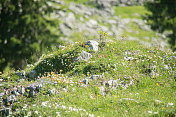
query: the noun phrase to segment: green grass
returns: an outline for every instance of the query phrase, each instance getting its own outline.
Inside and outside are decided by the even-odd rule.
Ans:
[[[19,108],[25,104],[28,104],[26,112],[32,111],[34,117],[35,111],[39,111],[38,112],[37,116],[41,115],[46,116],[56,116],[56,112],[60,112],[60,115],[68,117],[71,116],[89,116],[86,114],[93,114],[97,117],[98,116],[104,116],[102,117],[111,116],[109,117],[118,116],[127,117],[136,116],[140,117],[157,116],[173,116],[176,112],[175,107],[176,101],[175,96],[176,82],[174,78],[175,64],[176,62],[174,58],[175,54],[171,52],[167,52],[167,53],[156,48],[146,48],[142,45],[135,41],[131,41],[119,40],[120,41],[107,42],[105,48],[97,52],[90,51],[88,48],[82,48],[82,41],[74,45],[69,45],[63,50],[58,50],[47,54],[40,63],[36,67],[39,73],[50,73],[42,78],[45,79],[51,79],[58,78],[61,80],[56,84],[49,84],[44,86],[41,90],[37,97],[31,98],[22,97],[18,97],[19,101],[15,103]],[[107,81],[111,79],[119,79],[119,78],[123,81],[128,82],[133,79],[135,81],[133,85],[125,89],[119,86],[116,90],[113,90],[106,85],[106,92],[105,96],[101,95],[100,91],[99,86],[101,86],[100,81],[103,80]],[[71,56],[77,57],[82,50],[88,51],[92,54],[92,58],[88,61],[73,62]],[[101,74],[105,73],[103,79],[95,80],[90,80],[88,86],[84,88],[84,85],[81,81],[87,77],[96,74]],[[130,61],[124,60],[124,56],[125,50],[137,53],[130,55],[137,59]],[[151,76],[149,72],[147,72],[148,69],[155,70],[149,66],[156,64],[156,72],[159,76],[155,75]],[[54,88],[60,93],[58,94],[54,94],[48,97],[46,94],[48,90]],[[71,83],[62,82],[62,79],[72,80],[70,78],[66,78],[66,76],[72,77],[73,85],[69,84]],[[57,74],[52,73],[52,71],[56,72],[60,72],[60,69],[62,69],[63,77],[59,77]],[[163,66],[165,64],[166,64],[173,68],[165,70]],[[42,106],[42,102],[46,102],[44,101],[49,101],[47,106]],[[64,66],[58,62],[62,59],[65,63]],[[63,91],[63,88],[68,86],[68,92]],[[20,109],[20,115],[26,111]],[[72,108],[73,108],[79,112],[69,110]],[[59,106],[57,108],[55,105],[56,102]],[[79,110],[80,108],[85,109],[85,111]],[[172,103],[175,105],[168,105],[168,103]],[[29,83],[31,82],[26,81],[25,84]],[[39,105],[34,107],[33,104]],[[73,74],[77,72],[77,76]],[[129,77],[129,79],[125,79],[125,77]],[[65,108],[60,107],[65,105]],[[66,66],[70,66],[71,64],[71,68]],[[162,62],[164,58],[164,63]],[[40,71],[41,69],[45,71]],[[116,67],[113,65],[116,64]],[[149,112],[152,111],[152,114]],[[54,65],[52,68],[52,64]]]
[[[133,32],[124,31],[123,33],[126,35],[134,37],[138,37],[140,40],[143,40],[147,42],[151,42],[152,40],[152,38],[158,38],[158,37],[155,32],[151,31],[147,31],[140,29],[140,28],[135,22],[131,22],[128,24],[126,25],[131,28],[132,31],[135,31]],[[147,37],[150,39],[147,40],[143,37]]]
[[[121,18],[134,18],[141,19],[143,15],[144,16],[147,12],[148,13],[150,12],[146,10],[145,7],[141,6],[131,6],[119,7],[119,6],[114,9],[115,10],[115,14],[118,16],[121,16]]]
[[[88,117],[90,113],[97,117],[149,117],[149,116],[156,117],[166,117],[164,116],[172,117],[176,116],[176,80],[175,76],[176,60],[175,58],[176,54],[169,51],[161,51],[158,47],[147,48],[136,41],[117,40],[113,38],[113,42],[106,42],[106,45],[97,52],[88,49],[83,43],[86,41],[83,36],[84,32],[79,33],[74,33],[70,39],[77,43],[68,45],[63,49],[54,48],[53,51],[47,52],[38,63],[31,67],[29,67],[25,70],[27,73],[34,68],[38,71],[38,75],[41,75],[43,79],[48,80],[51,82],[57,81],[57,83],[44,85],[39,93],[34,98],[29,98],[22,96],[17,97],[17,102],[13,103],[10,107],[16,106],[20,111],[12,114],[15,116],[24,116],[31,112],[33,116],[57,116],[57,112],[59,112],[61,116],[68,117]],[[128,7],[119,7],[115,8],[117,16],[121,16],[123,18],[134,18],[141,19],[143,14],[144,16],[147,12],[144,7],[138,6]],[[137,37],[144,41],[143,37],[149,37],[149,42],[153,37],[157,37],[155,33],[150,31],[144,31],[138,27],[138,25],[133,22],[126,25],[134,30],[140,32],[138,33],[124,31],[124,35]],[[132,80],[134,80],[134,84],[126,89],[119,85],[114,91],[109,86],[105,86],[106,91],[104,96],[100,91],[101,81],[108,81],[111,79],[115,80],[119,79],[125,83],[129,83]],[[11,73],[0,75],[0,78],[4,79],[6,88],[19,85],[25,86],[28,84],[38,82],[33,80],[29,81],[25,80],[24,82],[18,83],[15,81],[20,78],[14,75],[14,72],[10,71]],[[74,59],[78,57],[82,50],[86,51],[92,54],[92,58],[88,61],[74,61]],[[92,75],[100,75],[104,73],[103,78],[96,80],[89,80],[88,86],[85,86],[82,80]],[[135,59],[127,62],[124,58],[126,49],[133,54],[129,55]],[[60,93],[47,96],[48,91],[54,88]],[[153,70],[159,75],[151,75],[149,70]],[[72,80],[74,84],[66,82],[62,79],[68,80]],[[84,3],[86,0],[78,0],[77,3]],[[43,106],[42,103],[48,101],[47,106]],[[21,109],[25,104],[27,105],[27,109]],[[140,14],[140,16],[134,16],[134,12]],[[168,69],[164,69],[164,65],[168,65]],[[152,68],[152,64],[156,66],[156,68]],[[67,2],[74,1],[75,0],[67,0]],[[95,16],[92,18],[96,19],[99,17]],[[0,92],[3,91],[3,87],[1,87]],[[68,87],[67,92],[63,90]],[[88,40],[94,37],[89,36]],[[60,106],[56,107],[56,102]],[[54,28],[53,32],[57,32]],[[64,75],[59,76],[60,73]],[[35,103],[38,106],[34,106]],[[86,110],[81,110],[81,108]],[[64,64],[61,61],[63,60]]]

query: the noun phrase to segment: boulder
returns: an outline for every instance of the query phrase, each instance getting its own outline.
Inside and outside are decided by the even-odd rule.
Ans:
[[[110,0],[96,0],[97,8],[103,9],[107,8],[111,8]]]
[[[82,60],[86,61],[90,59],[92,56],[91,54],[87,52],[82,50],[82,52],[78,58],[77,57],[76,61],[81,61]]]
[[[71,30],[68,26],[69,25],[64,24],[60,24],[59,29],[63,35],[67,37],[71,35],[72,31]]]
[[[96,27],[97,27],[98,24],[96,20],[90,19],[86,24],[87,26],[91,28]]]
[[[97,41],[91,40],[86,42],[83,44],[88,45],[90,50],[98,51],[99,47],[99,43]]]
[[[74,25],[73,25],[75,20],[75,16],[74,15],[71,11],[66,18],[65,20],[65,24],[68,28],[73,29]]]

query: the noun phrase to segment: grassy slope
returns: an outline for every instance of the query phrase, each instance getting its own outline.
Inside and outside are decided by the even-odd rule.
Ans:
[[[72,79],[75,83],[72,85],[65,82],[61,82],[57,80],[58,84],[53,85],[51,84],[44,86],[38,96],[30,101],[30,98],[20,97],[21,101],[19,105],[28,104],[27,112],[33,110],[38,111],[40,116],[42,114],[47,116],[51,115],[55,116],[56,112],[60,112],[61,116],[86,116],[86,113],[94,114],[96,116],[130,116],[148,116],[152,115],[159,116],[168,116],[172,115],[176,112],[175,107],[176,109],[175,102],[176,104],[175,96],[176,82],[174,78],[174,73],[176,60],[174,58],[174,54],[168,52],[166,57],[166,52],[161,51],[156,48],[146,48],[139,44],[138,42],[121,40],[121,41],[107,43],[107,44],[103,50],[97,53],[89,51],[89,50],[81,47],[81,42],[73,46],[69,45],[62,51],[57,51],[53,52],[44,57],[43,62],[36,67],[41,73],[49,72],[50,76],[42,77],[45,79],[50,79],[54,80],[54,77],[61,79],[61,80],[65,78],[61,78],[53,73],[51,71],[60,72],[60,68],[64,74],[69,76],[73,74],[78,71],[78,75],[73,75]],[[107,81],[111,79],[119,79],[119,78],[125,82],[130,82],[124,78],[129,77],[135,80],[135,84],[127,89],[120,87],[116,90],[106,87],[107,92],[105,96],[101,95],[99,88],[100,84],[99,80],[94,80],[90,81],[88,87],[84,87],[83,83],[77,83],[88,76],[98,74],[102,74],[104,71],[108,71],[103,79],[103,80]],[[72,61],[71,56],[77,56],[76,52],[77,53],[82,51],[80,50],[85,50],[91,52],[93,56],[90,60],[90,63],[86,61],[78,62],[74,64],[68,60]],[[129,62],[124,60],[124,54],[125,50],[128,50],[135,54],[130,55],[137,59]],[[55,87],[59,92],[59,94],[48,97],[44,95],[46,91]],[[159,76],[155,75],[151,76],[146,70],[151,69],[149,65],[156,64],[156,72]],[[69,107],[82,108],[86,110],[85,112],[83,111],[73,112],[75,111],[65,112],[70,110]],[[52,107],[45,107],[40,104],[45,101],[49,101],[49,105]],[[55,102],[66,107],[65,109],[58,107],[57,108],[54,106]],[[58,62],[61,57],[64,61],[66,65],[62,66]],[[61,89],[68,86],[68,92],[65,92]],[[165,70],[164,68],[164,64],[169,65],[169,69]],[[168,103],[174,103],[174,106],[169,106]],[[71,65],[74,69],[66,67]],[[36,104],[41,106],[32,106],[32,104]],[[100,64],[104,64],[102,68],[100,68]],[[133,100],[126,100],[122,98],[127,98]],[[40,71],[43,67],[45,71]],[[147,111],[152,111],[152,114],[151,114]],[[87,74],[88,70],[90,72],[89,75]],[[115,69],[114,64],[116,64],[116,68]],[[163,64],[163,58],[165,61]],[[52,66],[52,64],[57,66]]]
[[[66,46],[66,49],[62,50],[58,50],[53,52],[49,52],[43,59],[41,63],[35,66],[40,73],[50,72],[50,77],[44,77],[44,79],[54,79],[54,77],[60,78],[51,72],[60,72],[61,68],[63,70],[64,76],[72,75],[72,80],[75,82],[79,82],[89,76],[86,72],[90,72],[91,75],[97,74],[101,74],[105,71],[109,71],[105,75],[104,80],[108,81],[110,79],[120,79],[129,82],[129,80],[124,77],[130,77],[135,80],[135,84],[127,89],[123,89],[122,87],[117,88],[117,90],[111,90],[110,88],[106,87],[107,92],[106,96],[101,95],[99,87],[100,85],[99,81],[96,80],[90,81],[88,87],[82,87],[83,83],[76,83],[72,85],[64,82],[59,82],[55,85],[52,84],[44,86],[38,96],[34,98],[18,97],[17,108],[21,105],[27,104],[28,106],[26,111],[22,111],[15,115],[21,115],[21,113],[26,113],[30,111],[38,111],[38,114],[32,113],[38,116],[38,115],[49,116],[57,116],[56,112],[60,112],[60,116],[67,116],[65,117],[74,116],[76,117],[81,116],[89,116],[85,114],[87,112],[96,116],[105,116],[103,117],[111,116],[122,116],[126,117],[139,116],[141,117],[146,116],[173,116],[176,112],[176,98],[175,100],[176,94],[175,92],[176,88],[176,79],[174,79],[174,73],[176,60],[173,53],[161,51],[156,48],[146,48],[141,45],[138,42],[121,40],[110,43],[106,43],[105,49],[97,53],[93,52],[81,47],[80,43],[74,46],[70,45]],[[120,7],[116,9],[116,13],[124,18],[142,18],[137,16],[138,17],[131,15],[136,12],[143,15],[146,11],[141,7]],[[75,59],[82,50],[85,50],[92,53],[93,57],[90,59],[90,63],[86,61],[71,63],[74,62],[70,58],[74,55]],[[124,55],[126,49],[137,54],[130,55],[135,58],[137,59],[129,62],[124,60]],[[145,71],[152,68],[148,66],[153,64],[157,65],[156,66],[156,72],[160,76],[151,76]],[[44,95],[46,91],[55,87],[59,92],[59,94],[48,97]],[[74,112],[76,111],[70,111],[69,107],[82,108],[86,110],[86,112],[82,111]],[[52,107],[45,107],[40,104],[45,101],[49,101],[49,105]],[[141,35],[150,36],[150,33],[141,31],[140,33]],[[63,66],[58,62],[63,58],[66,64]],[[6,85],[16,85],[16,81],[12,82],[7,82]],[[66,106],[66,108],[56,107],[55,103]],[[21,84],[25,86],[28,83],[36,82],[34,81],[30,82],[26,81]],[[62,88],[68,86],[68,92],[64,92]],[[138,30],[135,24],[131,24],[134,29]],[[80,34],[75,34],[75,37],[82,38]],[[164,65],[168,65],[169,69],[164,70]],[[123,98],[134,99],[132,100],[123,100]],[[78,71],[78,75],[73,75],[76,71]],[[168,103],[173,103],[173,106],[169,106]],[[31,106],[36,103],[39,106]],[[68,56],[63,57],[64,53]],[[134,34],[126,33],[128,34],[132,36]],[[11,76],[12,79],[17,76]],[[151,33],[152,37],[155,35]],[[72,55],[67,53],[74,53]],[[116,68],[115,69],[114,64],[116,64]],[[149,111],[152,111],[151,115]],[[71,67],[66,67],[70,65]],[[100,67],[101,64],[103,68]]]

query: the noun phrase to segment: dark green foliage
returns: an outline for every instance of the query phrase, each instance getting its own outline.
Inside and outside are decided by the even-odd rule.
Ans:
[[[36,66],[35,69],[36,69],[38,73],[44,74],[46,72],[57,72],[61,74],[61,73],[65,73],[73,69],[74,67],[77,63],[76,64],[75,60],[78,56],[78,54],[77,49],[69,51],[66,53],[60,53],[58,54],[53,57],[49,57],[45,59]]]
[[[148,16],[147,18],[149,23],[152,27],[152,29],[157,30],[160,32],[164,32],[166,30],[172,31],[172,34],[168,35],[168,36],[170,39],[170,43],[172,47],[173,50],[176,50],[176,0],[154,0],[154,2],[150,2],[146,3],[145,7],[150,11],[153,13],[149,15]]]
[[[53,44],[57,42],[58,35],[57,35],[52,32],[51,33],[50,27],[51,27],[55,26],[56,22],[57,21],[53,21],[46,18],[54,9],[47,4],[48,0],[0,0],[0,71],[4,71],[2,70],[10,63],[12,67],[17,68],[15,69],[23,68],[26,62],[31,62],[32,58],[32,56],[40,55],[41,53],[42,52]]]

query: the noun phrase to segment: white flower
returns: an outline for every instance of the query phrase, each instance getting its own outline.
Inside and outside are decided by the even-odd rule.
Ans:
[[[67,107],[63,105],[61,107],[64,109]]]
[[[73,111],[73,108],[71,107],[68,108],[70,109],[68,110]]]
[[[154,112],[154,114],[158,114],[158,112]]]
[[[161,101],[159,100],[154,100],[158,103],[161,103]]]
[[[57,117],[61,117],[60,112],[56,112]]]
[[[42,102],[42,105],[46,107],[48,102],[50,101],[45,101],[47,102]]]
[[[38,111],[35,111],[36,114],[38,114]]]
[[[167,107],[169,106],[173,106],[175,104],[173,103],[169,103],[168,102]]]
[[[148,111],[148,113],[152,114],[152,111]]]

